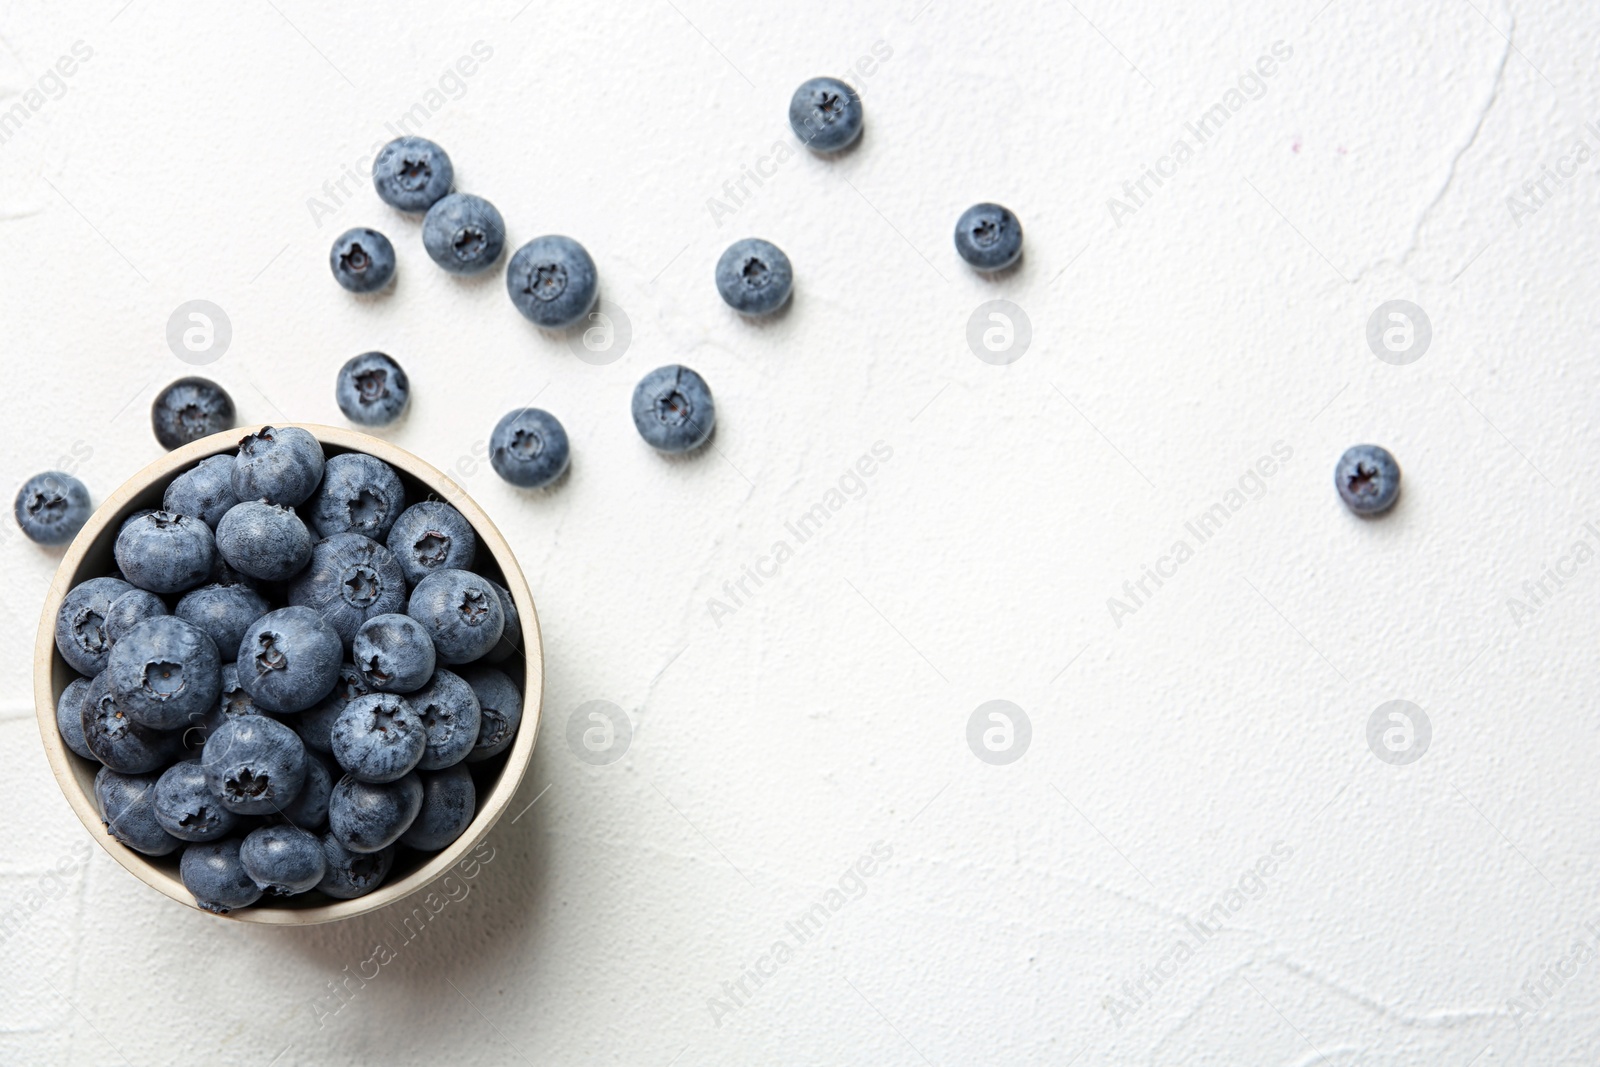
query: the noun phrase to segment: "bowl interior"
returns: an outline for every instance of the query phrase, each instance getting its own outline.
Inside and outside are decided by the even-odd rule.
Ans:
[[[344,918],[380,908],[430,883],[467,854],[505,811],[529,763],[538,731],[542,692],[542,650],[535,608],[521,572],[504,538],[465,492],[436,469],[385,441],[352,431],[296,423],[317,437],[328,457],[354,450],[373,455],[393,466],[405,486],[408,506],[426,499],[441,500],[459,509],[474,528],[480,544],[474,570],[510,589],[520,617],[522,632],[518,651],[498,665],[523,691],[523,717],[513,744],[497,757],[470,765],[479,804],[472,824],[454,843],[438,853],[424,853],[401,847],[386,882],[368,895],[342,902],[315,892],[262,902],[227,914],[230,919],[275,924],[306,924]],[[147,857],[120,844],[103,829],[94,797],[93,782],[100,765],[75,755],[59,738],[54,711],[61,692],[77,675],[54,645],[54,624],[63,596],[81,581],[116,572],[112,547],[123,520],[140,509],[160,508],[166,485],[176,476],[209,456],[233,452],[252,428],[244,427],[188,444],[146,468],[104,502],[70,546],[47,595],[36,654],[37,710],[45,748],[59,785],[80,819],[108,852],[143,881],[180,902],[196,907],[177,872],[181,849],[165,857]]]

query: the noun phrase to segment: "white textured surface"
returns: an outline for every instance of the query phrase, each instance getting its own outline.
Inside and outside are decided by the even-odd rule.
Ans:
[[[1506,606],[1600,516],[1597,504],[1595,158],[1519,225],[1505,199],[1585,142],[1600,155],[1596,10],[1581,2],[1138,3],[576,2],[357,5],[41,2],[4,3],[1,114],[80,40],[93,54],[0,148],[6,488],[68,456],[99,499],[156,454],[145,412],[158,385],[185,371],[163,339],[172,308],[204,297],[231,316],[233,347],[210,368],[252,420],[334,421],[333,372],[352,353],[382,347],[410,368],[415,410],[392,440],[461,476],[517,547],[541,609],[549,658],[546,721],[520,820],[493,833],[494,860],[363,988],[351,977],[402,922],[394,913],[303,931],[213,922],[144,890],[86,840],[49,779],[32,719],[29,666],[38,603],[58,557],[6,534],[0,705],[0,1063],[1059,1064],[1592,1064],[1600,1022],[1595,940],[1598,566],[1590,562],[1520,626]],[[635,331],[623,360],[593,367],[516,317],[496,276],[463,283],[432,268],[416,231],[355,180],[320,226],[308,207],[417,103],[469,189],[501,207],[515,244],[547,231],[582,239]],[[795,153],[719,227],[705,202],[783,141],[787,95],[805,76],[848,71],[879,42],[893,54],[858,82],[869,116],[863,144],[836,161]],[[649,367],[680,359],[707,375],[722,412],[714,453],[668,463],[640,444],[626,413],[631,384]],[[575,470],[557,492],[518,494],[469,459],[499,413],[536,396],[572,433]],[[795,306],[767,325],[740,321],[717,301],[709,271],[726,242],[753,233],[779,242],[797,266]],[[1281,440],[1293,457],[1120,628],[1105,605]],[[1119,228],[1106,207],[1279,40],[1293,56]],[[893,457],[730,616],[707,609],[878,441]],[[743,1005],[721,1014],[713,1003],[876,843],[893,854]],[[949,245],[954,217],[982,198],[1009,204],[1027,228],[1025,265],[994,281],[965,270]],[[1345,514],[1329,481],[1339,451],[1363,439],[1388,444],[1406,470],[1401,507],[1378,523]],[[351,300],[327,276],[331,237],[356,223],[387,230],[401,254],[398,289],[376,300]],[[1230,920],[1139,1005],[1126,991],[1279,842],[1291,854]],[[980,763],[963,740],[968,714],[990,698],[1016,701],[1033,721],[1032,748],[1010,767]],[[565,742],[568,715],[593,698],[616,702],[636,724],[631,750],[608,767],[582,764]],[[1372,309],[1400,297],[1428,310],[1433,348],[1406,368],[1375,360],[1363,336]],[[1427,709],[1433,746],[1410,767],[1381,764],[1366,748],[1367,716],[1394,697]],[[1007,368],[979,362],[963,339],[974,307],[1012,299],[1033,321],[1033,347]],[[480,40],[493,54],[434,101],[427,93]],[[1519,988],[1554,967],[1573,972],[1542,1008]],[[318,1017],[340,979],[355,993],[336,1015]]]

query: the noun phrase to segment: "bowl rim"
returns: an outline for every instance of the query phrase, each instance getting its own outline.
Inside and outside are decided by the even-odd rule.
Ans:
[[[370,454],[425,485],[431,494],[458,509],[476,531],[481,551],[487,549],[499,568],[521,618],[524,665],[522,722],[494,786],[480,799],[476,815],[463,834],[406,877],[384,884],[362,897],[306,907],[285,907],[262,904],[232,910],[218,918],[275,926],[311,925],[342,920],[379,910],[427,887],[468,856],[506,812],[530,766],[542,716],[544,671],[543,648],[536,608],[515,554],[492,520],[461,486],[426,461],[390,442],[358,431],[313,423],[283,422],[244,425],[185,444],[140,469],[103,501],[68,546],[47,591],[35,646],[34,683],[36,714],[47,759],[61,793],[88,832],[111,857],[144,884],[200,913],[217,915],[199,907],[177,875],[106,834],[92,791],[81,788],[73,767],[85,761],[69,750],[58,732],[55,715],[60,692],[55,682],[62,668],[75,674],[55,647],[55,623],[63,598],[81,579],[78,574],[90,552],[133,510],[133,500],[206,458],[235,451],[243,438],[265,427],[304,429],[324,445]]]

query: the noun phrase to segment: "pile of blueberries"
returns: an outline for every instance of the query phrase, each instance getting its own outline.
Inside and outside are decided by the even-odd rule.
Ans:
[[[60,693],[56,726],[74,753],[100,764],[93,789],[106,830],[124,845],[153,858],[181,851],[179,875],[200,906],[219,913],[251,905],[262,897],[318,892],[338,900],[358,897],[381,885],[402,848],[431,853],[463,834],[477,811],[473,768],[507,751],[520,725],[523,695],[501,666],[518,654],[523,627],[508,589],[474,569],[478,536],[459,510],[434,499],[411,503],[398,472],[374,456],[352,451],[327,457],[310,432],[266,426],[242,438],[237,453],[208,457],[166,485],[161,507],[127,517],[114,540],[115,575],[88,579],[67,592],[55,622],[55,646],[79,676]]]

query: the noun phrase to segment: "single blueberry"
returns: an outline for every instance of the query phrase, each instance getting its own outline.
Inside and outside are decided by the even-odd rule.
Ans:
[[[233,910],[251,905],[261,898],[262,891],[244,869],[240,857],[241,839],[227,838],[219,841],[190,844],[183,852],[179,867],[181,880],[202,909],[218,914],[226,914]]]
[[[323,539],[340,533],[354,532],[380,542],[387,536],[395,521],[405,508],[405,491],[399,476],[389,464],[367,454],[352,452],[334,456],[326,461],[322,482],[305,506],[310,524]]]
[[[183,842],[166,831],[156,815],[157,777],[149,774],[132,775],[119,773],[103,766],[95,776],[94,791],[101,819],[109,834],[125,846],[148,856],[167,855],[182,846]]]
[[[646,442],[660,451],[671,453],[685,452],[700,446],[711,436],[715,423],[715,407],[709,388],[702,377],[690,368],[674,364],[657,368],[644,376],[633,391],[632,414],[637,429]]]
[[[566,470],[570,459],[570,448],[566,432],[558,420],[543,409],[518,408],[502,417],[491,432],[489,443],[489,459],[495,472],[510,484],[526,488],[536,488],[550,484]]]
[[[505,227],[500,213],[489,201],[471,194],[454,193],[441,198],[429,208],[423,223],[422,236],[425,249],[433,260],[448,272],[460,274],[475,274],[492,266],[502,253],[505,241]]]
[[[165,831],[178,839],[193,842],[214,840],[229,835],[240,823],[240,817],[223,806],[208,788],[200,759],[190,759],[174,764],[163,772],[156,782],[154,816]]]
[[[236,462],[233,455],[216,455],[208,458],[178,476],[168,485],[163,498],[162,510],[198,518],[214,530],[226,512],[239,501],[233,490],[232,477]]]
[[[307,747],[321,753],[332,754],[331,732],[333,725],[349,701],[370,692],[355,665],[346,663],[339,668],[337,680],[331,692],[319,703],[291,718],[290,725],[299,733]]]
[[[442,569],[470,569],[475,561],[477,542],[474,530],[457,509],[441,501],[425,501],[414,505],[400,515],[389,533],[387,545],[400,564],[406,581],[414,586],[429,574]]]
[[[957,251],[966,262],[980,271],[991,272],[1002,270],[1016,262],[1022,251],[1022,228],[1013,214],[1002,206],[990,203],[981,203],[968,208],[960,217],[955,227],[954,240]]]
[[[146,590],[134,588],[123,594],[113,601],[104,621],[106,638],[113,645],[137,626],[148,619],[170,614],[167,604],[162,598]]]
[[[329,799],[334,779],[327,762],[318,754],[308,750],[306,754],[306,777],[301,789],[293,801],[281,808],[281,815],[291,824],[306,830],[319,830],[326,825]]]
[[[499,754],[509,747],[519,727],[522,715],[522,696],[512,681],[505,673],[493,667],[477,666],[462,670],[462,677],[472,688],[480,704],[481,721],[479,735],[473,748],[466,757],[467,762],[479,762]]]
[[[428,575],[413,589],[405,612],[422,624],[433,642],[438,662],[447,665],[466,663],[481,657],[495,648],[503,632],[505,617],[499,598],[489,581],[471,572],[460,570],[441,570]]]
[[[348,646],[363,623],[374,616],[401,611],[406,601],[406,585],[401,567],[394,555],[380,543],[356,533],[340,533],[316,542],[309,566],[288,584],[287,597],[289,604],[314,609],[331,625],[344,646]]]
[[[290,896],[309,891],[321,881],[326,871],[326,863],[320,840],[316,835],[292,825],[282,824],[257,828],[244,838],[240,847],[240,861],[246,872],[268,896]]]
[[[92,677],[105,669],[109,657],[111,642],[106,630],[106,622],[114,602],[134,587],[118,578],[102,577],[87,580],[72,588],[63,599],[55,624],[55,640],[58,651],[70,666],[81,674]]]
[[[374,692],[410,693],[424,686],[434,673],[436,655],[430,638],[421,624],[407,615],[395,613],[376,616],[366,621],[357,632],[352,643],[352,653],[355,664],[368,688]]]
[[[370,853],[353,852],[345,848],[332,833],[321,836],[321,841],[327,866],[325,875],[316,888],[325,895],[337,899],[354,899],[370,892],[381,884],[391,868],[397,851],[397,846],[392,845]]]
[[[413,770],[426,747],[426,730],[408,700],[396,694],[373,693],[350,700],[333,726],[331,737],[334,758],[345,772],[363,782],[383,783],[395,781]]]
[[[246,585],[209,584],[188,592],[180,599],[173,612],[175,616],[203,630],[213,641],[221,658],[230,661],[236,656],[239,645],[250,624],[270,610],[269,602],[259,593]]]
[[[853,88],[836,78],[817,77],[802,83],[792,96],[788,109],[789,122],[794,133],[808,147],[819,152],[835,152],[848,146],[860,135],[863,123],[863,109],[859,96]]]
[[[14,503],[14,517],[19,527],[28,538],[42,545],[60,545],[71,541],[88,519],[92,511],[88,489],[76,478],[62,471],[49,471],[30,477],[18,491]]]
[[[597,272],[594,262],[582,245],[566,236],[550,235],[536,238],[522,246],[511,258],[506,277],[508,293],[513,303],[526,318],[544,328],[556,330],[565,328],[583,319],[594,304],[597,294]]]
[[[426,686],[409,696],[408,700],[419,715],[427,735],[426,748],[416,767],[425,771],[441,770],[461,762],[477,743],[481,724],[481,713],[477,695],[460,675],[440,668]]]
[[[115,541],[114,552],[116,564],[127,581],[151,592],[167,594],[185,591],[203,583],[210,574],[215,556],[215,542],[211,528],[199,519],[163,511],[156,511],[131,520],[122,527]]]
[[[57,702],[56,719],[59,734],[68,748],[80,757],[98,762],[92,751],[88,748],[84,736],[82,720],[82,709],[84,700],[91,687],[91,679],[79,678],[75,679],[64,688]]]
[[[189,376],[179,379],[165,387],[157,396],[152,405],[153,430],[159,444],[169,451],[196,440],[232,429],[235,424],[235,406],[229,394],[218,383],[202,377]]]
[[[258,500],[246,500],[235,505],[223,516],[216,528],[216,548],[226,563],[248,577],[264,581],[285,581],[301,571],[311,559],[313,537],[294,508]]]
[[[717,263],[714,274],[717,290],[729,307],[746,315],[759,316],[774,312],[788,300],[792,289],[793,275],[791,263],[783,251],[769,242],[758,238],[747,238],[735,242],[727,248]]]
[[[1342,500],[1351,511],[1361,515],[1373,515],[1385,511],[1394,504],[1399,494],[1401,471],[1392,454],[1381,446],[1362,444],[1347,449],[1340,458],[1336,467],[1335,478],[1337,490]]]
[[[374,351],[353,357],[344,364],[337,377],[335,397],[339,407],[349,421],[365,426],[381,426],[394,422],[406,409],[409,399],[409,379],[397,362],[384,353]]]
[[[333,243],[329,256],[330,268],[338,284],[350,292],[365,294],[382,290],[392,279],[396,270],[396,256],[392,244],[387,237],[378,231],[363,226],[344,231]]]
[[[207,715],[219,697],[221,660],[215,643],[205,631],[179,617],[169,615],[147,619],[114,644],[107,668],[110,692],[116,705],[136,722],[156,730],[175,730]]]
[[[267,426],[243,438],[240,444],[233,475],[234,493],[241,502],[259,500],[286,506],[300,505],[311,496],[322,478],[325,462],[321,445],[312,434],[297,427],[278,428]]]
[[[470,771],[463,764],[444,770],[422,774],[423,798],[418,815],[399,840],[406,847],[426,851],[438,851],[456,840],[469,826],[476,812],[476,792]]]
[[[95,676],[85,694],[80,711],[84,742],[94,758],[113,770],[123,774],[147,774],[161,769],[173,760],[181,749],[181,736],[178,732],[157,730],[137,722],[118,706],[110,688],[110,669]]]
[[[287,726],[265,715],[252,715],[227,719],[206,739],[201,758],[207,788],[228,810],[240,814],[272,814],[293,801],[303,786],[306,776],[306,759],[304,746],[297,734]]]
[[[508,589],[498,583],[490,581],[500,599],[505,616],[505,623],[501,638],[496,647],[483,657],[484,662],[491,664],[499,663],[509,658],[521,649],[522,633],[521,620],[512,595]]]
[[[447,153],[432,141],[416,136],[403,136],[387,143],[375,158],[372,167],[374,185],[378,195],[386,203],[400,210],[413,213],[425,211],[449,193],[453,182],[453,167]]]
[[[291,606],[264,614],[248,627],[237,651],[238,681],[262,710],[279,713],[299,712],[318,703],[335,688],[344,651],[338,632],[314,610],[303,606]]]
[[[220,672],[220,685],[217,703],[201,717],[191,719],[183,734],[185,746],[192,750],[200,749],[208,737],[227,720],[238,717],[265,714],[240,683],[236,662],[228,662],[223,665]]]
[[[373,853],[392,845],[410,826],[421,808],[423,789],[419,776],[413,771],[396,781],[387,783],[367,783],[347,774],[333,787],[329,803],[329,825],[331,834],[348,852]]]

